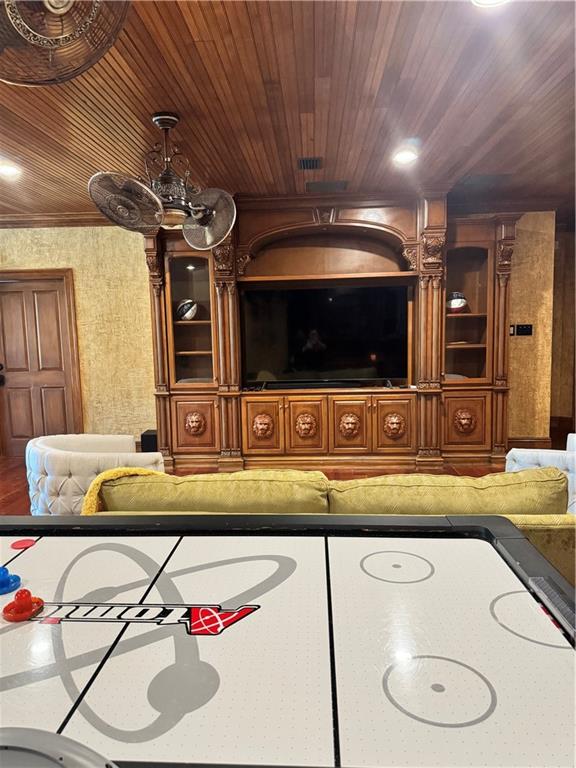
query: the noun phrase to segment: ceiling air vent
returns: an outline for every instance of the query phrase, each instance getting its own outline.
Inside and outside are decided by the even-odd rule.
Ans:
[[[326,193],[341,192],[347,189],[348,182],[343,180],[337,181],[312,181],[306,182],[306,191],[312,193]]]
[[[459,180],[452,189],[471,191],[484,191],[499,188],[510,178],[509,174],[478,174],[467,176]]]
[[[297,159],[298,165],[298,170],[316,170],[322,167],[322,157],[301,157]]]

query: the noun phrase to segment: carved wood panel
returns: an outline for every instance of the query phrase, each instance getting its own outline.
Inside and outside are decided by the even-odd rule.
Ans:
[[[294,397],[285,397],[284,409],[286,436],[286,453],[326,453],[328,445],[327,402],[326,397]]]
[[[477,393],[454,392],[445,394],[444,398],[443,417],[444,424],[443,433],[443,449],[450,450],[456,450],[461,448],[484,450],[491,447],[491,392]]]
[[[397,399],[373,397],[373,446],[375,452],[402,453],[412,452],[416,450],[416,398]]]
[[[214,396],[204,396],[198,399],[178,398],[172,398],[172,412],[174,443],[173,448],[174,452],[199,453],[215,453],[219,451],[220,443],[218,408],[218,398]]]
[[[372,404],[370,396],[351,398],[336,396],[329,396],[329,417],[330,423],[329,448],[330,452],[341,453],[368,453],[371,448],[371,440],[372,426],[370,413]]]
[[[242,438],[243,452],[247,454],[260,454],[283,453],[285,444],[284,435],[284,397],[247,397],[242,399]]]

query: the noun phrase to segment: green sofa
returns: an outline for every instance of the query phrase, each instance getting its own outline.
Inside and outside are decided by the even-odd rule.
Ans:
[[[492,514],[504,516],[511,520],[565,577],[574,585],[574,564],[576,517],[566,513],[568,493],[566,476],[555,468],[542,468],[509,473],[490,474],[481,478],[417,474],[390,475],[344,481],[328,480],[322,472],[290,470],[250,470],[233,473],[191,475],[182,477],[140,470],[136,476],[131,469],[115,470],[112,478],[105,473],[94,480],[81,514],[270,514],[274,515],[297,514],[483,515]]]

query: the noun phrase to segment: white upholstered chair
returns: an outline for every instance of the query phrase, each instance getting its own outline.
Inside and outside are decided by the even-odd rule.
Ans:
[[[576,434],[569,434],[567,441],[567,450],[554,450],[513,448],[507,453],[505,471],[518,471],[523,469],[543,467],[555,467],[566,473],[568,480],[568,507],[567,512],[576,515]]]
[[[118,467],[143,467],[163,471],[164,467],[162,454],[158,452],[137,453],[134,436],[127,435],[67,434],[33,438],[26,446],[26,466],[32,515],[47,515],[80,514],[83,500],[91,482],[102,471]]]

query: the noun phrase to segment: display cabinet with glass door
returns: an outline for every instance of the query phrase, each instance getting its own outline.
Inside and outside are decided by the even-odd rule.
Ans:
[[[446,290],[444,335],[445,349],[444,380],[447,384],[453,383],[462,384],[469,380],[476,382],[489,380],[491,375],[491,295],[490,286],[491,276],[489,247],[466,246],[448,249],[446,263]]]
[[[170,259],[168,269],[166,310],[168,315],[167,324],[169,338],[170,364],[170,372],[173,385],[187,387],[198,385],[206,386],[215,383],[212,322],[212,298],[210,262],[208,257],[179,255]]]

